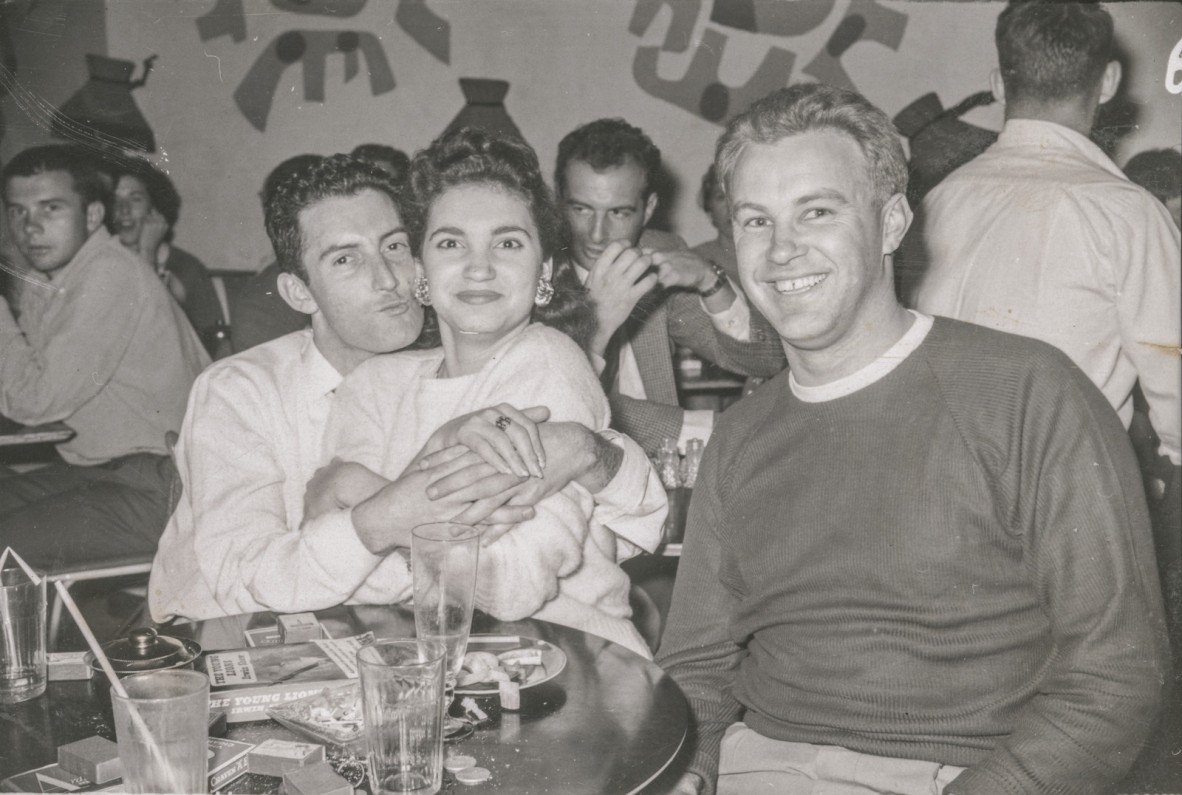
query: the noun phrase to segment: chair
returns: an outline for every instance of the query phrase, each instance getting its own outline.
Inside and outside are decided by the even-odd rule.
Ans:
[[[77,582],[125,577],[150,573],[155,551],[121,556],[113,556],[97,561],[90,561],[57,568],[47,573],[47,584],[52,592],[52,603],[47,631],[49,648],[55,650],[60,629],[63,601],[54,584],[60,581],[67,591]],[[179,503],[182,492],[182,485],[177,471],[174,447],[178,438],[176,432],[168,431],[165,436],[166,445],[173,463],[169,485],[167,514],[170,518]],[[142,605],[127,622],[134,623],[144,611]],[[146,590],[143,596],[146,602]]]
[[[57,569],[47,575],[48,583],[52,592],[52,606],[49,619],[48,634],[49,648],[55,649],[60,628],[63,603],[62,598],[53,584],[60,581],[68,591],[77,582],[102,579],[109,579],[139,574],[146,574],[150,572],[154,555],[140,555],[117,559],[109,559],[96,563],[88,563]]]

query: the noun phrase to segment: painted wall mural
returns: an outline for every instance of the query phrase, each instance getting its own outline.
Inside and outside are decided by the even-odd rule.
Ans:
[[[346,83],[357,77],[363,59],[373,97],[394,90],[396,81],[380,39],[372,32],[355,30],[293,29],[280,34],[267,45],[234,91],[235,102],[246,119],[259,131],[265,131],[275,93],[287,69],[296,64],[301,65],[303,74],[303,95],[306,101],[326,102],[326,73],[328,57],[339,55],[344,58]],[[431,11],[422,0],[400,0],[392,18],[406,33],[436,59],[446,64],[450,62],[450,24]],[[237,44],[245,41],[248,34],[248,21],[243,0],[217,0],[217,4],[195,22],[202,42],[227,36]],[[354,17],[365,8],[368,0],[270,0],[275,8],[295,14],[337,18]]]
[[[908,15],[871,0],[853,0],[840,12],[836,0],[637,0],[627,29],[632,36],[643,38],[666,8],[671,19],[661,46],[637,46],[632,66],[633,79],[645,93],[720,126],[755,99],[802,76],[824,82],[857,88],[842,64],[842,56],[860,42],[876,42],[897,52],[907,25]],[[303,73],[303,96],[309,102],[327,101],[326,67],[329,57],[344,57],[346,82],[358,76],[364,63],[374,97],[395,89],[396,79],[380,39],[369,30],[308,28],[287,30],[268,43],[233,93],[239,110],[257,131],[265,131],[275,94],[287,70],[299,64]],[[770,45],[762,61],[742,85],[726,85],[718,75],[735,31],[784,39],[806,35],[829,23],[836,12],[842,16],[822,49],[795,75],[797,52],[777,44]],[[435,59],[444,64],[451,64],[450,22],[430,9],[424,0],[399,0],[391,16],[398,26]],[[249,20],[242,0],[217,0],[216,5],[195,22],[203,43],[227,36],[237,44],[247,40]],[[368,0],[269,0],[275,8],[292,14],[344,20],[359,15]],[[662,55],[684,53],[695,48],[685,74],[672,80],[658,75]],[[695,46],[692,36],[703,12],[707,15],[706,26]]]
[[[758,98],[791,82],[796,59],[795,52],[773,44],[759,66],[743,86],[726,86],[719,78],[719,69],[731,38],[726,29],[779,37],[801,36],[821,27],[835,11],[836,0],[802,3],[787,0],[713,0],[708,23],[683,76],[675,81],[659,77],[658,66],[662,53],[684,53],[689,49],[695,25],[702,12],[703,0],[637,0],[628,31],[634,36],[643,37],[664,7],[673,15],[661,47],[638,46],[633,64],[634,81],[648,94],[720,125]],[[873,0],[852,0],[824,47],[801,71],[819,82],[857,88],[841,64],[842,56],[859,41],[875,41],[897,52],[907,25],[907,14],[886,7]]]

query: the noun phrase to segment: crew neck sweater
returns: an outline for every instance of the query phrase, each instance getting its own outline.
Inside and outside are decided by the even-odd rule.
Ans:
[[[721,733],[740,716],[754,730],[773,739],[841,746],[863,753],[970,767],[947,792],[1099,792],[1131,766],[1158,704],[1166,669],[1162,612],[1147,515],[1135,460],[1119,419],[1100,393],[1062,353],[1042,343],[938,317],[917,347],[858,389],[827,399],[813,391],[803,401],[783,373],[726,413],[703,458],[666,631],[658,659],[688,694],[698,726],[697,751],[691,767],[713,787]]]

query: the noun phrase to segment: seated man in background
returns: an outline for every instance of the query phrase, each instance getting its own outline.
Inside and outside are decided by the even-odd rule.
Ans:
[[[307,327],[309,316],[290,307],[279,294],[276,282],[281,271],[277,262],[272,261],[244,283],[230,298],[230,333],[232,348],[236,353]],[[259,196],[264,207],[275,186],[287,176],[319,160],[321,156],[312,154],[300,154],[282,161],[267,176]]]
[[[218,335],[225,322],[220,302],[206,266],[197,258],[172,242],[181,204],[181,200],[170,178],[146,160],[131,157],[115,164],[114,211],[111,230],[126,247],[138,255],[164,283],[179,304],[211,356],[216,355],[219,341]]]
[[[575,479],[597,497],[599,519],[632,547],[652,550],[658,542],[666,511],[666,495],[643,451],[625,437],[609,432],[601,436],[573,423],[534,424],[546,415],[500,405],[447,424],[430,440],[421,457],[393,482],[360,501],[336,493],[314,474],[327,463],[321,446],[334,392],[348,373],[371,357],[406,348],[420,335],[423,312],[411,294],[414,270],[393,180],[375,167],[344,155],[310,161],[286,176],[267,196],[267,229],[280,264],[279,291],[286,302],[311,318],[311,329],[292,333],[214,364],[195,383],[176,452],[185,493],[161,541],[150,581],[149,600],[153,617],[160,622],[176,615],[196,619],[265,609],[281,612],[313,610],[347,602],[389,604],[390,572],[405,572],[405,557],[387,549],[395,531],[438,520],[508,526],[533,515],[532,504]],[[543,444],[547,461],[543,471],[534,454]],[[487,465],[463,444],[500,463]]]
[[[892,259],[911,221],[903,150],[889,118],[851,90],[803,83],[772,93],[731,121],[719,142],[717,162],[732,208],[740,273],[746,295],[780,333],[790,368],[726,412],[706,449],[694,494],[673,601],[658,660],[688,696],[696,719],[696,748],[678,792],[753,793],[1105,793],[1131,767],[1154,723],[1169,666],[1151,533],[1136,462],[1121,422],[1097,388],[1059,351],[1042,342],[907,310],[896,299]]]
[[[76,435],[57,447],[63,462],[23,474],[0,469],[0,545],[10,545],[31,564],[47,569],[120,555],[151,554],[166,523],[172,468],[164,435],[180,427],[188,390],[209,359],[181,310],[152,271],[102,226],[110,195],[93,162],[80,150],[65,146],[41,146],[19,153],[3,169],[3,191],[9,229],[35,280],[22,286],[18,325],[7,302],[0,300],[0,413],[25,425],[64,420]]]
[[[656,187],[662,155],[644,132],[620,119],[599,119],[575,129],[560,141],[555,174],[557,192],[572,229],[571,257],[595,304],[598,329],[588,348],[611,402],[612,426],[634,438],[652,455],[667,437],[675,440],[682,451],[690,438],[709,439],[716,413],[708,410],[685,411],[679,405],[673,366],[673,346],[679,344],[727,370],[746,375],[773,375],[784,367],[783,353],[771,329],[748,308],[723,271],[688,249],[679,237],[646,228],[658,205]]]

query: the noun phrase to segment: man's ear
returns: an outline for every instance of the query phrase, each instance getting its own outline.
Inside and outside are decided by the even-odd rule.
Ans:
[[[1108,63],[1102,77],[1100,87],[1099,104],[1105,104],[1115,96],[1120,84],[1122,76],[1122,68],[1119,61],[1113,60]]]
[[[1000,69],[994,69],[990,71],[989,81],[992,94],[997,102],[1004,104],[1005,100],[1005,91],[1004,82],[1001,75]]]
[[[647,226],[656,210],[659,200],[657,193],[654,190],[648,197],[645,203],[644,218],[643,225]]]
[[[887,200],[882,209],[882,255],[892,255],[900,246],[913,220],[913,214],[905,197],[902,193],[896,193]]]
[[[105,206],[101,201],[96,201],[91,203],[87,206],[86,213],[86,225],[87,233],[91,234],[97,230],[102,224],[105,217]]]
[[[308,315],[312,315],[319,311],[319,307],[306,282],[294,274],[287,272],[281,272],[277,278],[277,288],[281,296],[288,305],[295,310]]]

